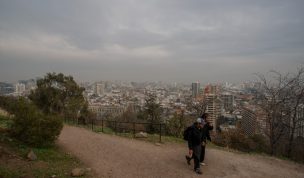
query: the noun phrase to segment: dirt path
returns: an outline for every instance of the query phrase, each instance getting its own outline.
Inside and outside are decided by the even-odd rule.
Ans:
[[[186,145],[174,144],[164,144],[160,146],[147,142],[115,136],[94,133],[85,129],[69,126],[65,126],[59,138],[58,144],[68,151],[75,155],[94,170],[100,177],[127,178],[158,178],[205,177],[212,178],[210,177],[244,178],[248,177],[257,178],[273,177],[280,178],[304,178],[304,165],[297,164],[292,162],[280,160],[273,158],[261,156],[254,156],[246,154],[235,153],[214,149],[207,149],[206,154],[207,154],[206,163],[209,165],[202,168],[203,176],[196,175],[192,170],[193,167],[187,165],[184,157],[187,150]]]

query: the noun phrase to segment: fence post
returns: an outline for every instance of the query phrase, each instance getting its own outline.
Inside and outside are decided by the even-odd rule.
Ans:
[[[102,132],[104,132],[104,120],[102,118]]]
[[[133,122],[133,138],[135,138],[135,122]]]
[[[162,140],[161,141],[162,133],[162,124],[160,122],[160,126],[159,137],[159,141],[161,144]]]

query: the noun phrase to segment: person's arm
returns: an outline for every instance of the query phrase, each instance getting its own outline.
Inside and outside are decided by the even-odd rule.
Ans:
[[[201,140],[202,140],[202,145],[205,145],[206,143],[207,134],[206,131],[208,130],[204,129],[203,128]]]
[[[212,124],[211,126],[209,122],[208,124],[208,130],[213,130],[214,127],[213,126]]]
[[[207,128],[206,133],[207,131],[206,136],[207,140],[209,140],[211,142],[210,132],[209,131],[214,129],[212,128],[214,128],[212,124],[211,126],[209,122],[208,121]]]
[[[208,129],[206,135],[207,141],[208,139],[211,143],[211,139],[209,130]]]
[[[189,150],[193,150],[193,143],[192,134],[192,130],[190,130],[188,136],[188,146]]]

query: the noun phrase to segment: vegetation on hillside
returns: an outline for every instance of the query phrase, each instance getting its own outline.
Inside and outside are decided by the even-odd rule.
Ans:
[[[0,106],[12,115],[11,120],[12,122],[9,128],[9,132],[12,136],[25,144],[36,147],[40,147],[51,146],[58,137],[63,126],[63,122],[64,118],[70,118],[77,119],[81,117],[85,117],[88,115],[87,104],[82,94],[84,90],[83,88],[79,87],[71,76],[64,76],[63,74],[49,73],[44,78],[37,81],[37,88],[31,92],[29,99],[22,97],[17,98],[11,97],[0,96]]]

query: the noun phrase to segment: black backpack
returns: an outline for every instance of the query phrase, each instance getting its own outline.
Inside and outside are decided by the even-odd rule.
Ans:
[[[186,128],[183,133],[183,139],[187,141],[188,141],[188,139],[191,129],[192,131],[192,126],[190,126]]]

